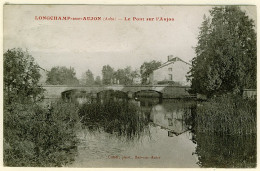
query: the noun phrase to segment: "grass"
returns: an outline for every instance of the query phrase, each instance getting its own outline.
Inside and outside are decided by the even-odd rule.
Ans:
[[[239,96],[229,95],[213,98],[208,101],[198,103],[196,108],[193,112],[193,118],[195,121],[193,127],[194,135],[193,140],[197,145],[196,150],[199,160],[198,164],[202,167],[211,168],[249,168],[256,167],[256,134],[257,130],[256,126],[257,122],[256,113],[257,115],[256,106],[256,100],[243,99]]]
[[[95,102],[90,104],[83,104],[79,111],[79,115],[81,118],[83,124],[87,126],[88,129],[101,129],[109,133],[115,134],[119,136],[125,136],[128,138],[140,137],[140,135],[144,132],[146,127],[148,126],[149,120],[139,109],[136,105],[133,104],[126,101],[119,101],[109,100],[102,103]]]
[[[243,99],[239,96],[228,96],[224,96],[213,98],[206,102],[202,102],[198,104],[196,111],[195,128],[196,132],[201,132],[218,134],[233,135],[243,135],[256,134],[257,129],[256,126],[257,122],[256,113],[257,115],[256,106],[256,100]]]
[[[222,135],[222,136],[203,133],[196,133],[196,143],[197,141],[196,153],[198,156],[199,161],[198,164],[200,167],[209,168],[252,168],[256,167],[256,134],[239,136],[235,135]]]

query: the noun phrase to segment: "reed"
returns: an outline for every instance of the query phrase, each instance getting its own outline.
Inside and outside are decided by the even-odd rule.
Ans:
[[[135,137],[140,137],[142,133],[144,133],[148,125],[149,120],[140,110],[136,105],[126,101],[118,101],[110,100],[103,103],[94,102],[90,104],[87,103],[82,106],[79,111],[79,115],[83,124],[90,130],[97,130],[97,129],[120,136],[125,136],[131,139]]]
[[[240,136],[234,135],[221,135],[221,136],[204,133],[196,133],[196,141],[197,145],[195,154],[196,153],[199,159],[198,164],[200,167],[209,168],[252,168],[256,167],[256,156],[257,152],[256,143],[256,135],[252,134],[253,135],[244,135]]]
[[[206,102],[202,102],[197,104],[197,109],[195,110],[196,114],[195,121],[195,128],[196,132],[203,132],[208,133],[208,132],[216,134],[235,135],[241,135],[256,134],[257,129],[256,126],[257,122],[256,115],[257,114],[256,107],[256,100],[243,99],[239,96],[231,95],[223,95],[225,96],[217,97],[213,98]]]

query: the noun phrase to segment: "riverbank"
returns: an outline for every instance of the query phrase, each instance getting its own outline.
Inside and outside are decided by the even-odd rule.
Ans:
[[[193,112],[194,125],[193,130],[194,135],[193,140],[197,144],[196,153],[199,158],[198,166],[202,167],[209,168],[252,168],[256,167],[256,158],[257,120],[256,100],[248,99],[244,99],[239,96],[226,96],[216,97],[203,102],[199,102],[196,108]]]
[[[256,100],[252,99],[244,99],[240,96],[230,95],[225,95],[220,97],[215,97],[205,102],[199,102],[197,106],[196,112],[195,123],[195,129],[197,132],[208,133],[220,134],[233,135],[241,135],[256,134],[257,128],[256,126],[257,122],[256,113],[257,115],[256,104]]]
[[[45,106],[34,103],[13,103],[5,106],[4,111],[4,166],[21,167],[23,166],[28,167],[61,167],[73,161],[77,151],[77,146],[78,140],[76,133],[79,128],[78,105],[73,103],[65,103],[62,101],[57,101]]]

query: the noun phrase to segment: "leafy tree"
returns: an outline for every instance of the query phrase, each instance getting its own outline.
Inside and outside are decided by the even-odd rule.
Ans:
[[[75,85],[79,84],[79,82],[77,78],[76,79],[76,74],[74,68],[68,68],[64,66],[60,67],[59,66],[57,67],[53,67],[50,72],[47,73],[47,78],[46,82],[47,84],[56,85]]]
[[[102,69],[103,83],[105,85],[107,85],[112,83],[114,78],[113,73],[114,75],[114,70],[111,66],[107,65],[105,65],[105,67],[104,65]]]
[[[140,70],[141,74],[142,84],[146,84],[147,82],[147,80],[150,74],[156,69],[160,66],[161,66],[161,62],[153,60],[154,61],[146,62],[145,62],[141,65]]]
[[[95,82],[93,73],[89,70],[88,70],[83,74],[82,78],[83,76],[82,80],[82,84],[85,85],[93,85]]]
[[[119,84],[125,84],[125,73],[124,69],[119,69],[115,72],[114,73],[114,77],[117,78],[115,79],[119,81]]]
[[[19,49],[14,49],[8,50],[4,53],[3,57],[4,63],[4,95],[5,103],[10,103],[15,101],[18,102],[23,102],[25,101],[36,100],[38,96],[39,98],[44,90],[38,85],[39,78],[40,80],[39,66],[34,62],[34,58],[26,51],[21,50],[23,49],[17,48]]]
[[[95,79],[95,85],[102,85],[102,81],[100,77],[101,76],[97,76]]]
[[[135,69],[134,72],[130,66],[127,66],[127,67],[123,69],[119,69],[115,72],[114,73],[114,78],[119,81],[119,85],[120,84],[126,85],[133,84],[133,79],[137,77],[138,75],[138,73]]]
[[[220,94],[230,92],[238,94],[242,93],[242,90],[246,88],[256,88],[256,34],[254,28],[254,24],[253,20],[248,18],[245,13],[238,6],[228,6],[224,7],[216,7],[210,10],[210,17],[204,17],[204,20],[200,29],[200,33],[198,39],[198,43],[195,49],[196,56],[192,61],[192,67],[189,73],[188,79],[191,80],[192,85],[191,88],[192,92],[202,93],[207,95]]]

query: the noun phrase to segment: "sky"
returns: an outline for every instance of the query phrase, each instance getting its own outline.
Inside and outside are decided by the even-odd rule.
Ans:
[[[55,66],[59,66],[74,67],[78,78],[89,69],[93,72],[95,76],[101,76],[101,70],[104,65],[109,65],[115,69],[122,68],[130,66],[134,69],[139,69],[143,62],[147,61],[156,60],[166,62],[168,55],[176,56],[189,63],[195,55],[194,48],[197,44],[197,40],[204,13],[207,17],[212,6],[119,6],[85,5],[4,5],[4,52],[8,49],[19,48],[27,49],[41,67],[48,70]],[[101,17],[101,21],[87,20],[39,20],[42,16],[73,17],[81,18],[86,17]],[[154,18],[158,17],[169,18],[174,18],[174,21],[133,21],[133,17],[140,18]],[[242,8],[252,19],[256,20],[256,8],[247,6]],[[112,16],[113,20],[103,20]],[[125,21],[125,17],[130,19],[130,21]]]

